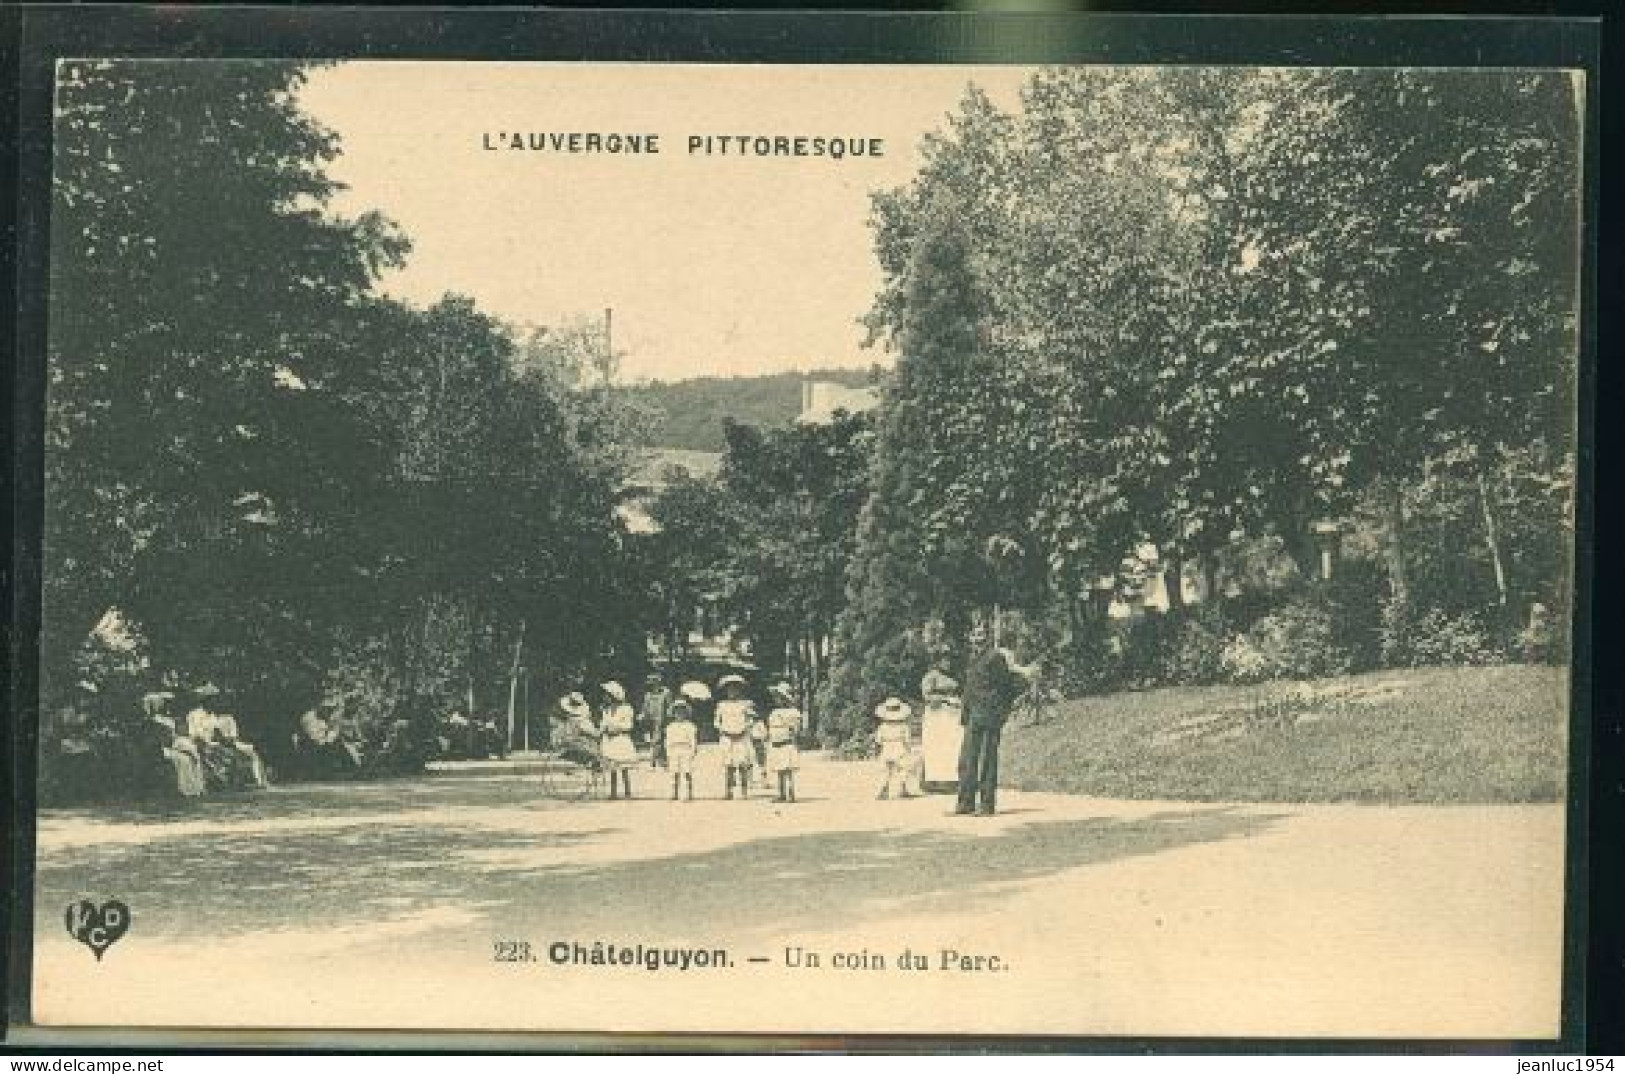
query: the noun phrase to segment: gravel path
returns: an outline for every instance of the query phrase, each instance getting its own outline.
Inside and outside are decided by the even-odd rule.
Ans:
[[[879,1032],[1508,1038],[1553,1036],[1558,1031],[1564,832],[1561,806],[1225,805],[1111,801],[1059,794],[1009,793],[998,818],[952,818],[946,797],[877,803],[874,766],[810,760],[801,775],[802,803],[668,801],[665,780],[640,771],[637,801],[564,803],[543,799],[532,777],[445,778],[335,787],[296,787],[150,814],[46,813],[40,825],[34,1018],[44,1024],[629,1031]],[[84,896],[127,902],[134,925],[100,963],[64,929],[63,907]],[[715,796],[722,785],[715,755],[702,757],[699,791]],[[533,961],[497,962],[509,941],[527,941]],[[656,968],[615,963],[625,956],[689,963]]]

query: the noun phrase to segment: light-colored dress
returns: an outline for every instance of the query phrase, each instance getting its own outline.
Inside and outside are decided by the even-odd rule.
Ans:
[[[249,762],[224,740],[220,732],[220,716],[201,706],[190,711],[187,716],[187,734],[195,744],[204,769],[206,783],[211,791],[235,789],[249,785],[252,779]]]
[[[162,729],[158,736],[161,741],[168,742],[163,747],[163,754],[174,770],[177,790],[185,797],[196,797],[206,793],[206,782],[200,756],[194,743],[188,738],[177,735],[174,718],[166,716],[152,717],[154,725]]]
[[[715,724],[721,736],[725,751],[725,765],[737,767],[753,767],[755,763],[755,752],[749,733],[755,710],[754,703],[748,700],[724,700],[716,703]]]
[[[603,714],[602,726],[603,734],[601,749],[605,763],[611,767],[624,768],[636,763],[638,756],[632,733],[635,723],[635,713],[631,705],[622,702],[611,705]]]
[[[963,712],[959,683],[945,672],[934,668],[925,675],[921,687],[924,709],[921,726],[920,759],[922,781],[935,784],[954,784],[957,780],[959,757],[963,741]]]
[[[666,723],[664,733],[664,742],[669,769],[674,774],[692,774],[694,763],[698,749],[698,728],[692,720],[681,719]]]
[[[880,724],[876,732],[876,740],[880,747],[880,759],[888,765],[901,765],[909,759],[911,752],[911,732],[908,723],[903,721],[887,721]]]
[[[768,715],[767,724],[769,747],[767,757],[767,769],[771,772],[795,771],[799,766],[799,751],[797,740],[803,725],[803,714],[794,707],[780,707],[772,710]]]

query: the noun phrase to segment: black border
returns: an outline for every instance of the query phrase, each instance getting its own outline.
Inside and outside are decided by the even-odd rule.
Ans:
[[[12,545],[9,591],[9,764],[0,765],[0,794],[6,798],[11,894],[0,921],[11,929],[2,1002],[12,1024],[26,1024],[31,959],[33,810],[43,395],[45,233],[48,223],[51,82],[54,59],[63,56],[246,58],[497,59],[710,62],[931,63],[1161,63],[1402,66],[1533,66],[1585,68],[1586,219],[1577,505],[1576,607],[1562,1031],[1553,1042],[1042,1037],[818,1037],[813,1051],[1085,1051],[1119,1053],[1570,1053],[1621,1050],[1625,1027],[1609,1019],[1625,967],[1619,926],[1607,917],[1616,899],[1598,885],[1617,875],[1618,859],[1586,852],[1613,842],[1596,824],[1619,819],[1624,728],[1618,672],[1596,658],[1592,635],[1604,582],[1618,580],[1594,554],[1608,507],[1596,495],[1596,462],[1610,429],[1595,422],[1595,402],[1604,398],[1597,332],[1617,313],[1598,304],[1598,252],[1617,270],[1617,246],[1601,242],[1601,24],[1571,4],[1497,5],[1505,11],[1567,16],[1560,19],[1383,16],[1351,3],[1322,5],[1361,14],[1353,19],[1299,14],[947,14],[916,12],[703,11],[397,7],[32,5],[0,10],[0,71],[17,70],[17,81],[0,83],[0,107],[17,125],[0,189],[7,231],[0,285],[16,289],[18,317],[3,401],[15,419],[7,447],[10,488],[0,515]],[[490,1050],[731,1051],[808,1046],[808,1037],[490,1035]],[[174,1052],[174,1047],[144,1048],[76,1047],[75,1051]],[[410,1033],[389,1038],[391,1051],[415,1051]],[[230,1034],[197,1034],[204,1048],[228,1042]]]

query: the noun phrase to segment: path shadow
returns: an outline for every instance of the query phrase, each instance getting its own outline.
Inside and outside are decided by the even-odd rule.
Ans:
[[[966,819],[966,827],[828,831],[759,838],[710,850],[623,861],[591,861],[591,849],[620,829],[536,833],[441,821],[422,825],[358,823],[317,832],[294,830],[225,833],[83,847],[41,862],[37,905],[41,927],[59,927],[60,906],[86,893],[117,897],[131,906],[145,936],[196,939],[329,926],[359,928],[426,909],[456,908],[463,923],[442,941],[466,946],[468,935],[727,939],[734,943],[756,931],[819,930],[893,914],[958,913],[994,908],[1010,884],[1043,879],[1067,870],[1261,833],[1280,816],[1207,806],[1132,817],[1015,822]]]
[[[1258,835],[1281,817],[1219,807],[1128,818],[1094,818],[1021,823],[992,834],[933,829],[841,831],[758,839],[700,853],[576,868],[566,871],[492,867],[485,891],[502,902],[503,920],[528,923],[534,935],[559,935],[566,926],[580,935],[735,937],[750,931],[822,930],[890,914],[964,913],[993,908],[1007,896],[1008,885],[1046,878],[1071,869],[1169,851],[1183,846]]]
[[[275,786],[267,790],[212,794],[202,798],[64,809],[56,808],[40,811],[39,820],[43,830],[59,824],[218,822],[301,819],[395,812],[412,808],[447,810],[467,807],[506,808],[550,802],[540,781],[534,774],[469,779],[405,777],[394,779]]]

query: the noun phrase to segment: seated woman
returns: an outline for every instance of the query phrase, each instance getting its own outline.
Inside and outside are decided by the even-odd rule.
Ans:
[[[238,725],[234,715],[230,714],[222,714],[217,717],[217,730],[220,738],[224,743],[238,752],[247,764],[246,771],[247,785],[259,789],[267,787],[270,783],[267,769],[263,760],[254,746],[240,737]]]
[[[210,791],[235,790],[246,785],[243,768],[244,762],[240,755],[226,743],[220,733],[218,716],[206,707],[199,705],[187,714],[187,735],[197,747],[203,766],[207,786]]]
[[[167,712],[167,704],[174,695],[167,692],[147,694],[143,701],[147,714],[151,742],[173,769],[176,790],[185,797],[203,796],[207,789],[205,773],[198,747],[191,738],[177,733],[176,722]]]
[[[343,778],[357,771],[361,766],[361,757],[354,743],[346,739],[337,728],[324,719],[315,708],[301,714],[294,737],[295,752],[301,759],[308,774],[315,778]]]
[[[560,699],[559,707],[564,717],[562,724],[554,730],[552,740],[559,756],[563,759],[596,767],[601,764],[600,742],[601,734],[590,705],[581,692],[573,692]]]

